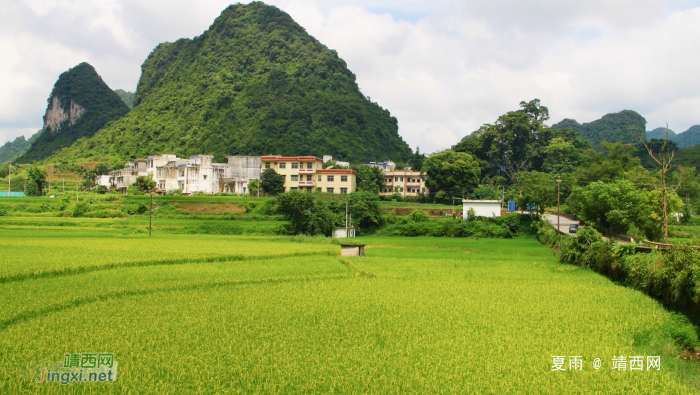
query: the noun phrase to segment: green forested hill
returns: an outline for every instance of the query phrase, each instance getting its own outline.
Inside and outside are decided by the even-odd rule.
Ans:
[[[64,147],[68,147],[81,138],[90,137],[108,122],[119,118],[130,111],[116,93],[107,86],[92,66],[87,63],[82,63],[60,75],[48,99],[47,111],[44,117],[44,130],[26,152],[17,161],[21,163],[27,163],[45,159]]]
[[[121,89],[116,89],[114,92],[118,95],[125,104],[131,109],[133,109],[133,103],[135,94],[133,92],[125,91]]]
[[[39,135],[42,131],[38,131],[27,140],[22,136],[17,137],[14,141],[7,141],[4,145],[0,147],[0,165],[9,161],[13,161],[19,157],[27,151],[33,142],[37,139]]]
[[[600,119],[589,123],[580,124],[574,120],[570,119],[566,119],[551,126],[556,129],[570,128],[579,132],[581,138],[590,142],[593,148],[600,152],[602,148],[600,144],[603,140],[609,142],[637,143],[638,139],[635,137],[635,133],[639,134],[642,138],[645,138],[646,132],[646,120],[635,111],[625,110],[617,113],[607,114]]]
[[[106,158],[115,165],[127,158],[167,153],[185,156],[199,153],[215,155],[215,160],[223,160],[226,155],[252,155],[271,154],[294,155],[332,155],[339,159],[358,161],[381,159],[407,160],[411,154],[410,147],[399,137],[397,120],[387,110],[372,102],[360,92],[353,74],[337,53],[318,42],[288,15],[275,7],[254,1],[247,5],[232,5],[225,9],[205,33],[195,38],[160,44],[144,62],[134,101],[134,109],[126,116],[106,127],[89,140],[83,141],[61,154],[62,158]]]
[[[694,125],[684,132],[677,134],[670,129],[668,136],[669,140],[674,142],[681,148],[689,148],[694,146],[700,144],[700,125]],[[660,139],[664,139],[666,135],[666,127],[660,127],[646,133],[649,140],[655,138]]]

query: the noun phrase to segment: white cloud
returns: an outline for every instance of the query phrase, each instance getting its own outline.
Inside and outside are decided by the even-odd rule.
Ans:
[[[700,40],[700,0],[661,1],[657,0],[523,1],[406,1],[274,0],[274,4],[289,13],[316,38],[339,53],[356,75],[361,91],[398,118],[402,137],[412,146],[429,152],[449,147],[484,123],[493,122],[499,115],[517,108],[519,102],[537,97],[549,107],[554,123],[566,117],[586,123],[610,112],[633,108],[647,118],[649,129],[668,123],[676,132],[700,122]],[[92,64],[112,88],[135,89],[143,60],[158,43],[201,34],[229,3],[225,1],[142,1],[128,0],[90,1],[45,0],[19,1],[0,0],[0,56],[4,59],[0,67],[0,143],[40,127],[50,89],[60,73],[84,60]]]

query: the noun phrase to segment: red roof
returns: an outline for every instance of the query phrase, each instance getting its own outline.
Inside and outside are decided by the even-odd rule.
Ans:
[[[339,173],[356,174],[356,172],[355,170],[347,169],[319,169],[321,170],[317,170],[316,173]]]
[[[309,160],[313,160],[322,162],[324,161],[320,158],[313,156],[263,156],[262,155],[261,160],[278,160],[276,161],[284,160],[288,160],[292,161],[296,160],[300,161]]]

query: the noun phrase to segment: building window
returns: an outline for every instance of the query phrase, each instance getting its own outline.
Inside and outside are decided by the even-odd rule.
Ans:
[[[296,175],[291,175],[291,181],[298,181],[298,176]]]
[[[327,182],[333,182],[334,180],[334,176],[332,175],[328,175],[327,178]]]
[[[308,169],[312,169],[313,167],[313,163],[310,162],[306,164],[306,168]]]
[[[340,188],[340,193],[343,194],[347,194],[347,188]]]
[[[165,184],[164,182],[160,182],[159,185],[159,189],[165,189]]]
[[[207,179],[207,175],[203,175],[203,179],[206,180]]]
[[[312,192],[312,188],[311,187],[307,187],[306,190],[307,193],[311,193]]]
[[[334,188],[330,187],[332,188],[326,188],[326,192],[328,193],[332,193],[334,192]]]
[[[319,182],[322,181],[322,176],[320,175],[319,174],[318,179]]]
[[[286,163],[284,162],[280,162],[279,164],[279,168],[281,169],[285,169],[286,167]]]
[[[398,177],[395,177],[395,182],[398,182]]]
[[[298,163],[291,163],[291,168],[293,169],[297,169],[298,167]]]
[[[339,181],[343,182],[347,182],[347,177],[346,175],[342,175],[341,178],[341,180]]]
[[[403,192],[404,190],[404,188],[402,187],[400,187],[400,192]]]
[[[268,162],[265,163],[265,168],[268,169],[270,168],[270,163]]]
[[[313,176],[311,175],[307,175],[306,180],[310,182],[311,181],[313,181]]]
[[[425,193],[426,188],[424,186],[422,189],[423,194],[424,193]]]
[[[180,178],[181,177],[184,177],[185,173],[184,169],[183,171],[182,169],[179,173]]]
[[[291,187],[290,189],[294,191],[295,191],[299,188],[295,187]]]
[[[400,177],[400,181],[403,182],[404,180],[404,178],[402,177]]]

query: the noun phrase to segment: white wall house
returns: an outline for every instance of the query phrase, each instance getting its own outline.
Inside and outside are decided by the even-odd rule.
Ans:
[[[111,188],[112,184],[112,177],[109,175],[99,175],[95,178],[94,183],[99,186],[104,186],[108,188]]]
[[[468,211],[473,208],[477,217],[496,217],[501,216],[501,200],[463,200],[463,218],[466,219],[468,218]]]

